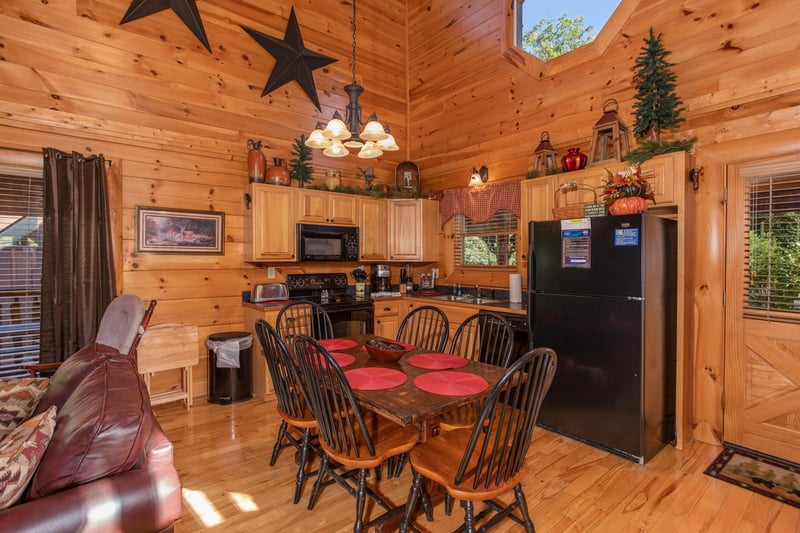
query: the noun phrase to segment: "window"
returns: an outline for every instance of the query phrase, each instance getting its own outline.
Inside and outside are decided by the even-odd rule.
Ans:
[[[746,312],[752,315],[771,317],[773,311],[800,313],[800,171],[780,174],[751,177],[749,181],[748,210],[750,216],[745,218],[746,244],[745,300],[744,305]]]
[[[517,232],[518,218],[514,213],[508,210],[500,210],[486,222],[480,223],[475,222],[463,215],[455,215],[455,262],[457,267],[465,268],[500,267],[515,267],[517,259]]]
[[[0,378],[28,375],[22,366],[39,363],[39,339],[42,223],[43,209],[43,182],[41,173],[28,168],[14,167],[0,165]]]

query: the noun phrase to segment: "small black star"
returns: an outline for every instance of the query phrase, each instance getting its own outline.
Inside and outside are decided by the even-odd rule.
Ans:
[[[211,51],[199,13],[196,6],[196,0],[133,0],[130,5],[120,24],[124,24],[171,8],[184,23],[201,42],[210,53]]]
[[[283,40],[278,39],[249,28],[241,26],[254,40],[277,60],[261,95],[262,97],[292,80],[296,80],[320,112],[320,105],[313,77],[313,70],[320,68],[336,61],[336,59],[328,57],[305,48],[293,6]]]

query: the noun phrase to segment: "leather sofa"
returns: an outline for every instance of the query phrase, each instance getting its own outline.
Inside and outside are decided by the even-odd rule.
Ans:
[[[182,485],[173,462],[173,447],[153,414],[147,389],[132,360],[106,345],[92,344],[79,351],[62,364],[52,378],[48,389],[37,406],[35,414],[46,410],[54,404],[57,408],[55,431],[22,501],[0,512],[0,531],[31,532],[147,532],[172,531],[176,520],[181,517]]]

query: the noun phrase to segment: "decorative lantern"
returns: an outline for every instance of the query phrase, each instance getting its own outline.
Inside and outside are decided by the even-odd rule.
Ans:
[[[535,157],[534,164],[534,168],[537,172],[537,176],[545,176],[553,169],[557,168],[557,164],[556,151],[549,141],[549,133],[545,130],[541,135],[539,144],[534,152]]]
[[[618,102],[614,99],[609,99],[603,103],[604,114],[594,126],[589,156],[589,164],[603,164],[615,161],[622,161],[629,148],[628,127],[618,118]]]

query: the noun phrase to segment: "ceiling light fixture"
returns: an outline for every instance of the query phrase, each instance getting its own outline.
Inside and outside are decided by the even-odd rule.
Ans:
[[[323,154],[330,157],[344,157],[350,154],[348,148],[361,148],[357,157],[366,159],[379,157],[385,151],[395,151],[399,149],[388,127],[384,127],[379,121],[375,113],[370,116],[366,124],[362,121],[362,108],[358,101],[365,88],[356,82],[356,0],[353,0],[352,84],[345,85],[344,90],[350,96],[344,120],[339,112],[335,111],[333,117],[324,128],[321,123],[317,123],[314,130],[309,134],[306,145],[310,147],[323,149]],[[365,128],[360,131],[362,124]]]

